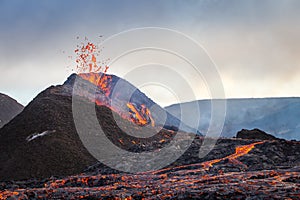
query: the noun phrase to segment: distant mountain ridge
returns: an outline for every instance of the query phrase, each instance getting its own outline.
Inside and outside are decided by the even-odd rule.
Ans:
[[[290,140],[293,139],[300,140],[300,98],[296,97],[285,97],[281,98],[262,98],[228,99],[226,101],[227,106],[224,127],[222,131],[222,136],[227,137],[233,137],[240,129],[250,129],[257,128],[267,132],[277,137]],[[200,100],[191,102],[183,103],[181,105],[177,104],[172,105],[165,108],[170,113],[180,119],[180,108],[190,113],[190,117],[187,117],[184,122],[188,125],[194,120],[195,106],[199,106],[200,110],[200,122],[198,128],[198,130],[204,134],[207,132],[211,116],[211,100]],[[223,100],[212,100],[215,101],[225,101]]]
[[[0,93],[0,128],[2,127],[12,119],[24,109],[23,105],[22,105],[12,98],[7,95]]]

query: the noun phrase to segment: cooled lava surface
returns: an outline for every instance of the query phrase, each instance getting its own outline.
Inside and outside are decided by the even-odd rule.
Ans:
[[[163,169],[133,174],[123,173],[114,173],[108,174],[101,171],[101,167],[97,166],[93,166],[84,173],[77,175],[62,177],[53,177],[41,180],[34,179],[22,181],[7,181],[0,184],[1,191],[0,198],[5,199],[9,198],[16,199],[281,199],[285,198],[290,199],[300,199],[300,187],[299,142],[283,141],[259,141],[235,139],[220,139],[214,149],[204,158],[198,160],[190,154],[196,153],[197,142],[201,143],[201,139],[193,143],[192,147],[188,150],[190,157],[184,156],[170,166]]]

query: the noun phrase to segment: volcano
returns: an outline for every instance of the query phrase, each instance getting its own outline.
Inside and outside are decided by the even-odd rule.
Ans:
[[[12,98],[4,94],[1,94],[0,92],[0,128],[10,121],[12,119],[23,110],[23,106],[15,100]]]
[[[128,82],[112,75],[105,75],[103,80],[99,80],[103,75],[88,74],[82,75],[72,74],[63,85],[52,86],[42,92],[25,107],[23,111],[0,130],[0,188],[0,199],[143,199],[172,199],[280,199],[284,198],[299,199],[300,155],[300,143],[296,141],[289,141],[275,138],[264,132],[256,135],[257,130],[248,131],[244,130],[238,133],[236,138],[207,138],[195,133],[193,129],[184,124],[178,119],[167,113]],[[174,141],[178,141],[157,162],[163,162],[171,157],[175,157],[174,161],[157,169],[129,174],[98,161],[85,146],[76,128],[75,117],[75,111],[87,120],[79,122],[86,125],[85,133],[94,139],[99,131],[92,122],[93,117],[87,108],[92,107],[95,112],[97,121],[108,139],[116,146],[135,156],[115,155],[114,159],[125,168],[139,169],[152,164],[152,159],[140,159],[137,155],[144,152],[156,155]],[[216,144],[207,155],[199,156],[202,150],[206,148],[205,143]],[[149,137],[138,137],[139,134],[150,135],[154,130],[158,133]],[[177,150],[183,150],[179,157],[174,156]],[[100,152],[105,150],[106,146],[99,145]],[[74,109],[74,105],[81,105],[79,110]],[[132,164],[138,160],[137,165]],[[181,137],[175,137],[181,133]],[[124,85],[119,88],[118,84]]]
[[[106,95],[105,90],[100,89],[94,84],[78,75],[72,74],[63,85],[52,86],[42,92],[29,103],[21,113],[0,130],[0,179],[4,180],[48,177],[54,175],[61,176],[79,173],[83,171],[87,166],[94,164],[96,160],[83,145],[76,130],[73,118],[72,107],[72,97],[78,96],[81,105],[86,106],[90,105],[95,106],[97,117],[102,128],[107,136],[118,146],[127,150],[134,150],[135,152],[146,151],[160,147],[171,139],[176,132],[167,130],[166,127],[170,127],[178,131],[181,121],[167,113],[165,124],[159,124],[161,114],[164,110],[132,85],[116,76],[112,76],[112,82],[110,87],[114,89],[114,84],[121,84],[124,86],[115,90],[116,97],[111,95]],[[157,121],[154,128],[150,123],[147,127],[142,127],[134,123],[131,119],[131,114],[127,104],[126,95],[134,91],[129,101],[135,105],[143,105],[149,108],[155,107],[157,110],[152,112],[153,120]],[[150,132],[157,129],[162,130],[157,134],[149,138],[151,139],[128,136],[119,126],[126,128],[130,132]],[[96,87],[96,99],[90,99],[94,95],[89,91]],[[74,86],[76,79],[80,89],[75,91]],[[110,105],[111,98],[114,98],[115,103]],[[83,117],[90,114],[82,112]],[[186,126],[181,126],[189,130],[193,130]],[[103,167],[104,171],[111,169]],[[120,124],[115,124],[117,120]],[[153,141],[158,141],[153,145]]]
[[[77,90],[73,90],[73,94],[79,96],[83,96],[86,98],[96,102],[99,105],[104,105],[108,107],[121,115],[130,119],[134,122],[140,122],[137,124],[150,124],[154,125],[168,129],[175,130],[181,130],[186,132],[195,133],[201,135],[201,133],[194,128],[192,128],[183,123],[177,118],[172,115],[148,97],[133,85],[127,81],[118,77],[114,75],[109,75],[101,73],[87,73],[78,75],[72,74],[64,84],[66,86],[72,86],[76,82],[79,89]],[[137,114],[142,114],[142,112],[136,112],[144,109],[148,110],[151,116],[145,116],[151,120],[145,123],[141,123]],[[90,83],[92,83],[96,88],[91,87]],[[132,112],[136,116],[133,118]],[[83,81],[85,80],[89,82]],[[70,90],[67,92],[71,92]]]

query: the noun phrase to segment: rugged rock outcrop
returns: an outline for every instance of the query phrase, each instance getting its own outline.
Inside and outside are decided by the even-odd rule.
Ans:
[[[246,139],[251,139],[268,140],[275,140],[279,139],[277,138],[276,137],[261,130],[256,128],[256,129],[249,130],[245,129],[240,130],[242,131],[237,132],[236,138],[237,136],[237,138]]]

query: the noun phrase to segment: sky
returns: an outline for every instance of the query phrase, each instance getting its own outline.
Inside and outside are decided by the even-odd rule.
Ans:
[[[0,84],[0,92],[10,95],[24,105],[28,103],[41,91],[52,85],[62,84],[71,73],[74,62],[67,56],[72,55],[78,43],[77,37],[87,37],[92,41],[98,42],[124,31],[137,28],[150,27],[158,27],[175,30],[191,38],[201,45],[216,65],[222,81],[226,98],[281,97],[300,96],[300,0],[209,0],[186,1],[168,0],[164,1],[128,0],[93,1],[89,0],[76,1],[60,0],[0,0],[0,69],[1,73]],[[168,88],[168,84],[160,84],[155,83],[136,85],[149,96],[163,106],[178,102],[177,94]],[[144,61],[149,57],[147,53],[152,54],[153,58],[160,57],[158,61],[165,60],[168,65],[174,64],[174,69],[182,68],[175,59],[164,54],[156,55],[152,52],[144,51],[142,55],[137,54],[131,60],[135,59],[139,65],[147,64],[150,69],[153,64],[154,68],[161,65]],[[193,98],[198,99],[210,98],[209,88],[205,88],[205,82],[199,80],[199,84],[195,84],[189,87],[200,90]],[[128,64],[130,55],[111,67],[109,72],[120,76],[119,71]],[[103,48],[124,49],[130,46],[131,41],[125,37],[124,42]],[[169,41],[169,37],[153,38],[154,41]],[[184,92],[185,88],[179,86],[177,93]],[[143,42],[143,36],[137,36],[136,40]],[[178,46],[183,45],[183,41],[178,41]],[[157,72],[161,77],[167,74]],[[186,101],[195,99],[183,99]]]

